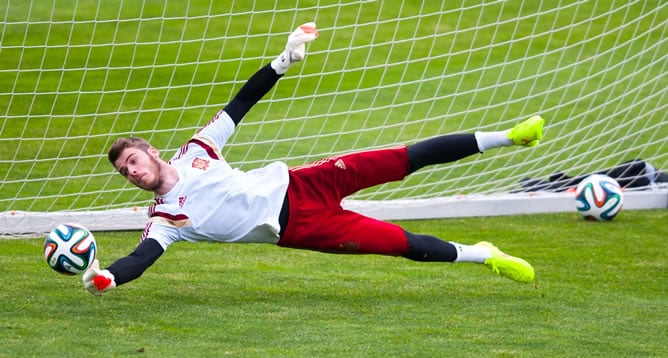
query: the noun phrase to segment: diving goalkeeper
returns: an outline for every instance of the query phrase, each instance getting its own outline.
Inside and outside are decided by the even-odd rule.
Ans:
[[[305,57],[305,44],[319,37],[314,23],[308,23],[300,26],[289,35],[286,48],[277,58],[254,74],[244,85],[229,104],[220,111],[167,161],[160,158],[158,150],[143,139],[135,137],[117,139],[109,150],[108,158],[118,172],[137,187],[155,193],[155,202],[149,209],[149,218],[137,247],[128,255],[101,270],[97,259],[83,275],[83,286],[93,294],[101,294],[140,277],[175,242],[271,243],[287,248],[306,249],[332,253],[377,254],[403,257],[414,261],[468,262],[486,265],[494,272],[519,282],[531,282],[534,278],[534,269],[525,260],[505,254],[488,241],[470,245],[445,241],[434,236],[410,232],[395,224],[377,220],[342,208],[341,202],[343,198],[362,189],[392,181],[397,181],[425,166],[450,162],[497,147],[514,145],[535,146],[542,137],[543,119],[536,115],[506,131],[442,135],[413,144],[336,156],[310,164],[291,168],[280,161],[246,172],[231,167],[221,155],[221,149],[245,115],[277,82],[289,68]]]

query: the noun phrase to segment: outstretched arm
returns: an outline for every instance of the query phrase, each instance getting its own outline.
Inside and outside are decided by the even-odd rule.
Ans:
[[[241,121],[244,116],[254,104],[258,102],[275,84],[286,71],[295,63],[302,60],[305,55],[305,43],[314,40],[318,35],[315,24],[313,23],[307,23],[300,26],[289,35],[285,50],[277,58],[254,74],[241,89],[234,98],[224,109],[236,125]]]
[[[131,254],[116,261],[110,266],[104,270],[99,270],[99,263],[96,259],[91,267],[85,272],[82,279],[85,288],[90,292],[97,295],[110,290],[117,286],[133,280],[141,276],[145,270],[153,264],[165,251],[162,247],[156,240],[150,239],[143,240]]]
[[[305,55],[305,43],[314,40],[318,35],[314,23],[307,23],[299,27],[289,35],[285,50],[277,58],[254,74],[244,85],[228,105],[217,113],[215,117],[196,133],[192,139],[208,147],[207,151],[218,153],[225,144],[245,115],[276,83],[285,72],[295,63],[302,60]]]

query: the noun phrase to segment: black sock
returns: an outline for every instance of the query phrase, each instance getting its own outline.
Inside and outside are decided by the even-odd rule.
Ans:
[[[408,146],[407,150],[409,161],[409,174],[425,166],[455,161],[480,152],[474,134],[449,134],[428,139]]]
[[[448,242],[444,241],[432,236],[426,235],[414,234],[404,230],[409,246],[408,252],[403,255],[403,257],[416,261],[431,262],[452,262],[456,260],[458,254],[455,246]]]

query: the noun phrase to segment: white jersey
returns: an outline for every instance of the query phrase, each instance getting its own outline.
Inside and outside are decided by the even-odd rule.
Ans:
[[[223,158],[220,150],[234,131],[236,125],[227,113],[221,110],[218,114],[175,154],[169,162],[177,171],[179,179],[175,186],[165,195],[156,195],[155,204],[149,208],[149,220],[141,239],[153,238],[165,249],[172,243],[178,241],[250,242],[263,242],[276,243],[279,238],[279,215],[287,189],[289,179],[287,164],[276,162],[262,168],[245,172],[232,168]]]

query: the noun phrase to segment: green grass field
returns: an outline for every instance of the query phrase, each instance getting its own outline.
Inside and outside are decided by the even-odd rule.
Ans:
[[[61,276],[48,268],[41,255],[43,239],[0,240],[0,264],[2,268],[0,298],[0,357],[48,356],[247,356],[267,357],[274,356],[481,357],[665,357],[668,308],[666,250],[668,211],[664,210],[624,211],[612,223],[588,223],[575,214],[564,214],[401,222],[410,231],[432,233],[464,244],[489,239],[508,252],[526,258],[536,268],[537,278],[533,284],[519,284],[493,274],[484,267],[471,264],[425,264],[393,257],[332,255],[279,248],[272,245],[175,244],[144,276],[101,297],[91,295],[81,286],[80,277]],[[105,266],[136,246],[139,232],[98,233],[99,257]]]

